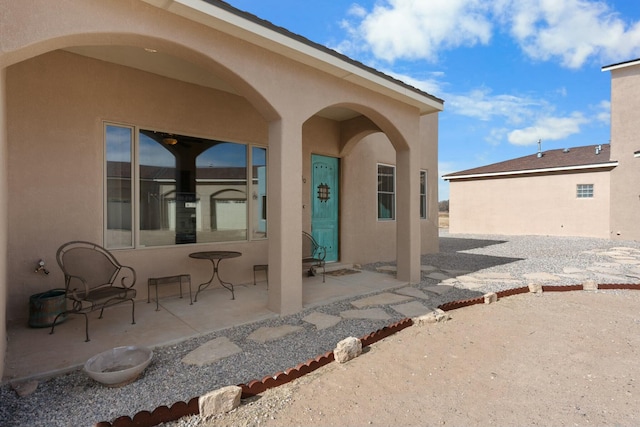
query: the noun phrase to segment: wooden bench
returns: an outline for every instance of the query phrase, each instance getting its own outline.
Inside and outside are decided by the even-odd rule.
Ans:
[[[191,306],[193,303],[191,288],[191,281],[190,274],[179,274],[181,275],[167,276],[166,277],[150,278],[148,280],[148,303],[150,303],[150,287],[155,285],[156,307],[156,311],[159,311],[159,305],[158,288],[160,285],[178,283],[180,291],[180,298],[183,298],[182,287],[183,281],[189,286],[190,302]]]

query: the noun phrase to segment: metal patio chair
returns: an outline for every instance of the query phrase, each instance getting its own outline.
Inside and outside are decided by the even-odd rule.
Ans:
[[[302,234],[302,264],[313,263],[309,270],[309,276],[315,276],[315,268],[322,268],[323,284],[325,281],[325,272],[326,274],[325,266],[326,248],[318,243],[310,234],[303,231]]]
[[[65,318],[67,314],[82,314],[85,318],[86,341],[89,341],[89,325],[87,313],[100,310],[100,320],[105,308],[129,301],[132,303],[132,324],[135,324],[135,301],[136,291],[134,287],[136,280],[136,272],[132,267],[121,265],[113,255],[106,249],[94,243],[83,241],[72,241],[62,245],[58,250],[56,255],[57,261],[65,276],[65,295],[70,302],[72,308],[58,314],[54,320],[50,333],[53,334],[58,318]]]

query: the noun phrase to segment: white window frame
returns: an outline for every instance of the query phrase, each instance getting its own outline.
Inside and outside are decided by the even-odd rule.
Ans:
[[[428,208],[428,174],[426,170],[420,170],[420,174],[421,182],[424,175],[424,193],[422,192],[422,188],[420,188],[420,206],[421,212],[420,219],[428,219],[429,215]]]
[[[396,217],[396,187],[397,183],[396,170],[396,166],[382,163],[377,163],[376,170],[376,182],[379,182],[380,174],[380,167],[387,167],[392,168],[393,174],[392,173],[393,181],[393,188],[392,192],[381,192],[379,184],[377,185],[376,192],[376,215],[378,221],[395,221]],[[391,218],[381,218],[379,213],[380,195],[383,194],[391,194],[393,201],[392,213]]]
[[[577,184],[576,187],[576,198],[581,199],[589,199],[594,198],[594,184]]]

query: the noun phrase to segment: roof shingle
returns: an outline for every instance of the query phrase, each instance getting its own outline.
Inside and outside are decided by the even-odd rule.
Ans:
[[[497,175],[518,172],[527,172],[562,168],[583,167],[602,165],[610,163],[610,144],[602,144],[597,146],[593,145],[563,149],[550,150],[541,152],[542,155],[539,158],[538,153],[518,158],[470,169],[448,174],[443,176],[444,180],[459,177],[473,175]],[[600,150],[596,149],[600,146]]]

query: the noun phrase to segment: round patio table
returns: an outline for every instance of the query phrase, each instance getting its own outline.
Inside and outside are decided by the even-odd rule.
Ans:
[[[189,257],[196,259],[202,259],[211,261],[213,269],[211,278],[207,281],[199,285],[193,302],[197,302],[197,299],[199,292],[205,289],[213,282],[216,276],[221,286],[231,291],[232,295],[232,299],[235,299],[233,283],[223,281],[220,277],[219,270],[219,265],[222,260],[226,259],[239,257],[243,254],[239,252],[231,251],[204,251],[202,252],[197,252],[189,254]]]

